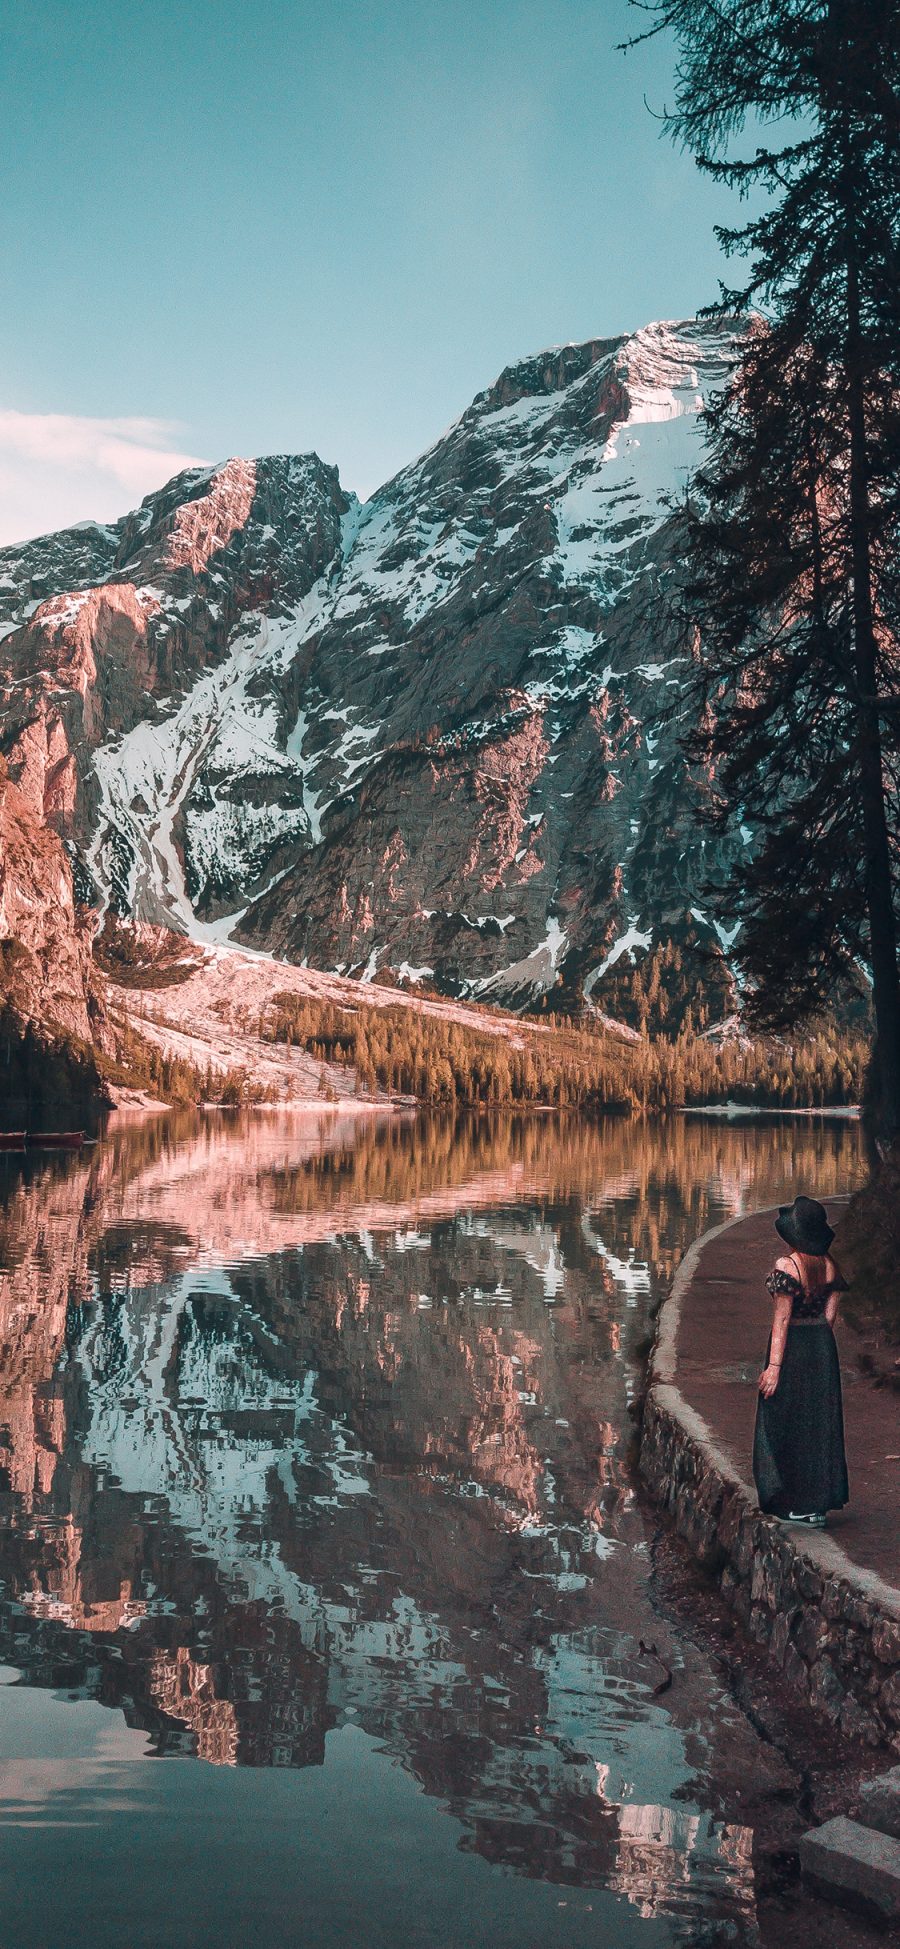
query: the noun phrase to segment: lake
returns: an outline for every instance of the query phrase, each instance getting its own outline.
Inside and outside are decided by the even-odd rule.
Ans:
[[[769,1942],[757,1900],[753,1808],[785,1792],[776,1761],[736,1707],[703,1646],[668,1606],[653,1563],[657,1520],[641,1502],[634,1470],[634,1403],[655,1310],[689,1242],[720,1220],[809,1191],[825,1199],[865,1175],[859,1125],[824,1119],[609,1120],[172,1114],[121,1130],[82,1154],[0,1161],[0,1939],[10,1949],[236,1944],[448,1949]]]

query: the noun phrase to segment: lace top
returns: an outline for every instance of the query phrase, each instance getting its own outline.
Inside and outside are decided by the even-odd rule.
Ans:
[[[795,1320],[812,1320],[822,1318],[830,1294],[846,1290],[846,1282],[839,1276],[808,1291],[804,1288],[800,1278],[779,1268],[775,1268],[767,1277],[765,1283],[767,1291],[773,1299],[783,1294],[791,1298],[791,1318]]]

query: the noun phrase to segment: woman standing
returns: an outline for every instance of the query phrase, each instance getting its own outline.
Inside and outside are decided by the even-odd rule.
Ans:
[[[823,1527],[827,1510],[844,1506],[849,1496],[844,1440],[840,1369],[832,1330],[844,1281],[828,1253],[834,1234],[821,1203],[801,1196],[790,1206],[781,1206],[774,1228],[791,1249],[789,1256],[779,1258],[765,1283],[775,1305],[764,1371],[760,1377],[753,1455],[753,1471],[761,1509],[785,1520]]]

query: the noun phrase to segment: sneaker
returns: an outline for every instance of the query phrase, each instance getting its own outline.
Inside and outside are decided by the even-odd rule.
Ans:
[[[790,1523],[811,1526],[817,1525],[825,1519],[808,1512],[789,1512],[782,1520]]]

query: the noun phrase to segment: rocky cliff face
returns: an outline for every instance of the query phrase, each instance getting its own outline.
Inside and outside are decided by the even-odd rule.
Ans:
[[[90,963],[91,916],[76,911],[71,868],[63,845],[55,832],[36,816],[24,793],[0,771],[0,999],[36,1021],[84,1040],[91,1039],[93,1000]]]
[[[691,823],[698,785],[687,777],[673,726],[655,721],[679,683],[666,591],[681,540],[677,503],[698,456],[697,412],[727,371],[733,340],[723,328],[692,322],[557,350],[509,368],[429,451],[361,507],[317,456],[277,457],[183,474],[113,528],[80,528],[0,555],[0,723],[11,774],[29,808],[70,843],[81,891],[101,906],[217,939],[234,937],[297,960],[372,977],[390,967],[456,991],[525,1003],[560,985],[589,990],[616,955],[694,923],[715,939],[696,904],[707,864]]]
[[[109,1026],[90,951],[97,915],[75,903],[72,868],[62,841],[10,779],[0,757],[0,1129],[82,1124],[97,1114],[103,1093],[90,1044],[109,1046]]]

